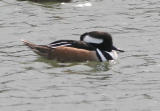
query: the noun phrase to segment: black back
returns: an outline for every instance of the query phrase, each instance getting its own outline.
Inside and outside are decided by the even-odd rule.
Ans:
[[[59,46],[72,47],[82,49],[91,50],[95,50],[96,48],[90,44],[86,43],[82,41],[70,40],[59,40],[54,42],[53,42],[49,44],[50,47],[55,48]]]

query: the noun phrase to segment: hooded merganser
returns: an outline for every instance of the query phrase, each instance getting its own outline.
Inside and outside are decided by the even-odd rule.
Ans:
[[[80,37],[80,41],[72,40],[59,40],[51,43],[47,45],[37,45],[32,43],[25,40],[23,40],[24,44],[30,47],[33,51],[39,55],[44,57],[62,62],[68,62],[75,61],[79,62],[86,61],[100,61],[102,62],[117,59],[118,57],[116,51],[123,52],[125,51],[119,49],[114,46],[113,47],[112,37],[109,33],[105,32],[93,31],[91,32],[87,32],[81,35]]]

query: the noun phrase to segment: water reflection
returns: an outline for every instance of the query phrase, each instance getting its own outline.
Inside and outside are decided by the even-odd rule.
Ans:
[[[64,2],[70,2],[72,0],[17,0],[20,1],[29,1],[42,3],[50,2],[51,3]]]
[[[112,65],[108,62],[88,62],[90,61],[86,62],[80,62],[64,63],[60,63],[54,60],[49,60],[45,58],[41,57],[40,57],[36,60],[34,61],[37,62],[43,62],[48,64],[52,67],[49,68],[60,68],[67,69],[63,71],[66,72],[71,73],[75,73],[82,72],[80,73],[85,72],[89,73],[88,72],[92,73],[90,72],[108,71],[110,69],[110,65]]]
[[[20,110],[25,111],[73,111],[77,110],[86,111],[160,111],[160,69],[160,51],[159,47],[160,39],[160,33],[159,29],[160,25],[160,16],[159,11],[160,1],[156,0],[141,0],[137,1],[125,0],[87,0],[93,6],[85,6],[86,0],[78,0],[66,4],[56,3],[45,5],[45,3],[24,2],[16,0],[0,0],[0,72],[0,110],[5,111],[16,111]],[[124,54],[119,54],[119,60],[115,64],[109,63],[84,62],[82,63],[60,63],[40,58],[21,44],[20,40],[21,38],[42,44],[48,43],[51,41],[62,39],[79,39],[79,35],[84,32],[93,30],[98,30],[111,32],[116,45],[126,50]],[[74,7],[78,5],[84,7]]]

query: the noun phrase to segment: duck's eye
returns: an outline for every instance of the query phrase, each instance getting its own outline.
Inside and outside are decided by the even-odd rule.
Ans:
[[[101,44],[103,41],[103,39],[95,38],[88,35],[84,37],[83,41],[89,43]]]

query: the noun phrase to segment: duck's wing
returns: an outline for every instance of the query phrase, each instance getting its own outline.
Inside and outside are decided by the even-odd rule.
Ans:
[[[89,44],[82,41],[68,40],[59,40],[51,43],[47,45],[37,45],[31,42],[24,40],[22,40],[23,43],[30,48],[36,53],[43,56],[49,56],[46,54],[50,52],[50,50],[53,50],[59,47],[68,47],[80,49],[84,49],[90,51],[96,50],[96,48]]]
[[[37,45],[28,41],[24,40],[22,42],[27,46],[30,48],[36,53],[41,56],[45,57],[49,59],[52,59],[64,62],[75,61],[88,61],[86,60],[93,61],[98,61],[98,59],[96,55],[96,52],[95,51],[87,50],[84,48],[89,48],[86,44],[86,46],[81,43],[77,42],[74,45],[73,41],[70,41],[70,43],[73,43],[69,45],[69,41],[68,43],[64,43],[64,41],[57,41],[48,45]],[[73,46],[76,45],[76,47]],[[82,48],[79,48],[80,47]]]
[[[95,50],[96,48],[92,46],[92,45],[87,43],[83,41],[69,40],[60,40],[53,42],[48,45],[48,46],[52,48],[56,48],[61,46],[66,47],[71,47],[81,49],[91,50]]]

